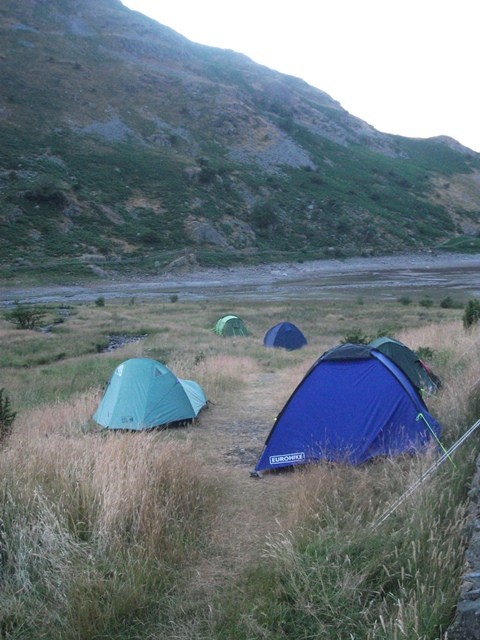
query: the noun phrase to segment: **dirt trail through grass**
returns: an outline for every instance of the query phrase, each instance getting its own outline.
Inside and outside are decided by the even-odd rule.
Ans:
[[[264,547],[267,534],[278,531],[284,515],[285,495],[293,479],[293,474],[266,475],[263,479],[252,478],[249,473],[254,467],[279,408],[276,387],[281,373],[251,374],[246,386],[242,385],[241,393],[233,394],[227,408],[214,406],[204,415],[195,438],[196,446],[204,453],[207,460],[214,468],[224,486],[219,517],[212,538],[212,554],[205,564],[198,568],[198,587],[218,589],[224,580],[239,573],[258,558]]]

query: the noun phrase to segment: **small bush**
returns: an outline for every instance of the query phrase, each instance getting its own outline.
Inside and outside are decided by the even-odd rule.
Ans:
[[[162,245],[163,241],[163,237],[155,230],[148,230],[141,235],[140,239],[143,244],[151,246],[155,246]]]
[[[179,298],[180,297],[176,294],[172,294],[171,296],[170,294],[170,301],[173,303],[177,302]]]
[[[4,316],[7,321],[11,322],[18,328],[24,330],[33,330],[39,327],[41,321],[46,314],[45,310],[41,307],[22,304],[17,304],[14,309],[5,313]]]
[[[443,299],[442,299],[440,303],[440,307],[443,308],[448,309],[455,308],[455,303],[452,297],[450,296],[449,296]]]
[[[0,391],[0,443],[4,442],[8,437],[11,433],[13,429],[13,423],[16,416],[16,412],[12,411],[10,401],[8,396],[4,392],[4,387]]]
[[[432,299],[428,297],[425,298],[419,301],[419,304],[424,307],[427,308],[431,308],[433,305],[434,304]]]
[[[411,304],[412,300],[410,297],[403,295],[405,296],[401,296],[398,300],[402,305],[406,306]]]
[[[98,307],[104,307],[105,305],[105,298],[102,296],[100,296],[94,300],[95,304]]]
[[[434,350],[429,347],[419,347],[419,348],[415,350],[415,352],[419,359],[423,361],[428,361],[433,359],[434,355]]]
[[[216,178],[216,174],[215,170],[210,167],[202,167],[199,173],[199,182],[204,185],[210,185],[214,182]]]
[[[354,344],[367,344],[370,342],[370,338],[362,332],[360,328],[355,327],[341,339],[341,344],[351,343]]]
[[[53,205],[63,205],[67,202],[67,198],[59,181],[49,176],[41,176],[30,190],[25,193],[26,198],[34,202]]]
[[[391,338],[395,338],[395,332],[394,328],[390,327],[386,327],[378,330],[375,334],[371,336],[370,341],[372,341],[379,338],[387,337]]]
[[[269,228],[274,226],[277,222],[277,216],[275,212],[273,204],[269,201],[263,201],[254,204],[250,216],[250,221],[254,227],[260,230],[266,230]]]
[[[480,318],[480,300],[475,298],[471,298],[467,303],[464,311],[463,320],[463,325],[466,330],[477,324]]]

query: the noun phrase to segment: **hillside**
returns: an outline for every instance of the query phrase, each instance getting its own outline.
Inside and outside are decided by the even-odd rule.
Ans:
[[[0,269],[4,278],[39,270],[48,278],[102,275],[109,271],[157,273],[176,259],[208,265],[279,260],[301,260],[435,248],[478,250],[480,222],[480,155],[445,137],[421,140],[383,134],[343,109],[332,97],[300,80],[260,66],[242,54],[195,44],[174,31],[125,7],[117,0],[41,0],[3,0],[0,9],[0,31],[3,45],[0,60]]]

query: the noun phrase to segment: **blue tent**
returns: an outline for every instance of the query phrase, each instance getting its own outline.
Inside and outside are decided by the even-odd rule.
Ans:
[[[373,457],[384,455],[393,456],[402,453],[413,453],[440,434],[440,426],[429,413],[418,391],[397,365],[386,356],[367,345],[344,344],[334,348],[324,354],[313,364],[279,414],[267,439],[255,471],[289,466],[323,459],[357,465]]]
[[[204,392],[198,383],[190,380],[180,380],[164,365],[154,360],[146,358],[133,358],[122,363],[114,371],[93,419],[102,426],[109,429],[120,429],[140,431],[158,426],[194,419],[207,402]]]
[[[289,322],[281,322],[268,330],[264,338],[264,345],[268,347],[283,348],[290,350],[298,349],[307,344],[307,340],[301,331],[293,324]]]

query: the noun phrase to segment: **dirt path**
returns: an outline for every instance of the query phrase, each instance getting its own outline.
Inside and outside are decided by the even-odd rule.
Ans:
[[[285,493],[293,479],[293,474],[267,475],[260,479],[250,477],[250,471],[254,467],[278,410],[275,398],[279,396],[273,392],[281,374],[261,373],[251,375],[247,385],[241,389],[241,393],[233,396],[228,404],[228,412],[214,405],[203,418],[196,442],[197,449],[203,452],[208,462],[214,464],[217,472],[223,483],[223,493],[220,514],[212,539],[212,554],[198,569],[196,588],[201,588],[210,592],[216,591],[230,576],[238,574],[258,558],[265,546],[266,536],[279,530],[285,503]]]

